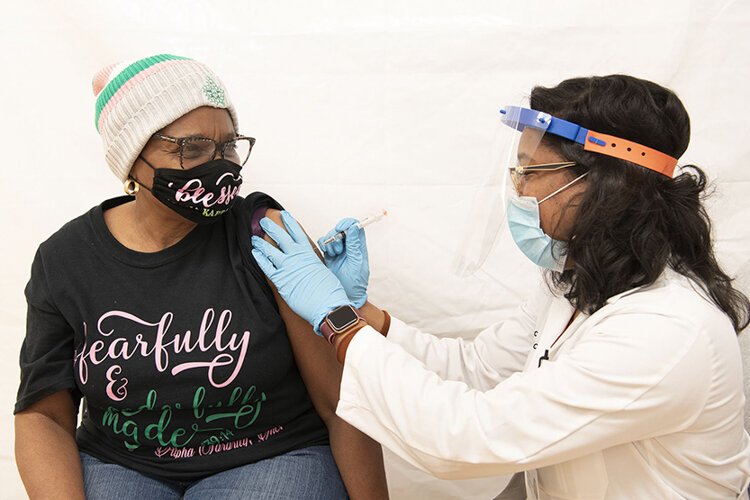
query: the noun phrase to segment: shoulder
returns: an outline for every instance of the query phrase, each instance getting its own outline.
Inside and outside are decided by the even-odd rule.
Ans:
[[[288,233],[289,231],[286,224],[282,218],[282,209],[274,208],[269,208],[264,211],[263,216],[268,218],[281,228],[284,231]],[[272,239],[269,235],[262,230],[258,224],[258,232],[253,234],[260,236],[273,245],[278,246],[278,243]],[[323,259],[322,255],[313,241],[297,220],[298,224],[307,238],[316,254],[319,258]]]
[[[48,293],[47,284],[50,280],[57,280],[69,270],[74,267],[70,264],[92,244],[94,234],[90,221],[94,213],[99,207],[95,207],[87,212],[68,222],[39,245],[31,266],[31,276],[25,290],[26,295],[28,300],[37,303],[39,298],[44,296]]]
[[[281,216],[281,211],[280,209],[272,208],[268,208],[265,215],[267,217],[282,227],[284,227],[283,222]]]
[[[610,299],[602,311],[607,310],[614,312],[635,314],[639,313],[666,318],[678,318],[684,323],[688,323],[695,328],[728,328],[733,330],[729,319],[708,296],[698,283],[691,279],[672,270],[667,270],[653,284],[626,292]]]
[[[592,324],[586,340],[597,344],[599,353],[607,351],[617,354],[614,363],[622,363],[630,380],[644,380],[649,384],[669,388],[665,393],[672,404],[678,406],[680,396],[685,407],[702,408],[712,393],[724,398],[734,398],[742,393],[741,360],[736,334],[730,319],[710,299],[694,280],[668,269],[657,281],[650,285],[621,295],[591,316]]]
[[[257,235],[262,235],[263,233],[259,225],[259,221],[268,214],[270,216],[268,212],[273,210],[278,211],[283,209],[280,203],[268,194],[261,192],[254,192],[246,197],[239,197],[232,210],[232,215],[238,225],[240,233],[243,235],[247,232]]]
[[[263,216],[268,218],[283,230],[284,232],[289,233],[289,230],[282,217],[282,211],[278,209],[273,208],[269,208],[265,210]],[[269,242],[278,245],[266,232],[261,229],[261,236]]]
[[[236,210],[245,215],[252,215],[257,210],[261,208],[267,208],[279,210],[284,209],[278,201],[268,194],[262,192],[256,191],[245,197],[240,197],[235,204]]]
[[[236,228],[241,239],[249,238],[250,235],[264,236],[264,233],[259,224],[262,218],[268,216],[278,223],[277,215],[283,208],[280,203],[268,194],[261,192],[254,192],[246,197],[239,197],[233,207],[231,213],[231,217],[227,219],[227,224]]]
[[[81,215],[71,220],[64,225],[39,245],[39,253],[42,255],[54,255],[67,250],[75,250],[83,245],[87,245],[93,234],[92,219],[96,217],[97,211],[101,213],[101,205],[93,208]]]
[[[657,367],[685,366],[687,372],[704,376],[723,362],[732,362],[737,350],[736,336],[730,320],[702,291],[696,283],[688,278],[668,270],[654,284],[626,292],[615,297],[589,318],[588,340],[600,340],[616,349],[625,357],[629,351],[637,357],[639,365]]]
[[[93,207],[83,214],[68,222],[39,245],[37,256],[37,260],[42,259],[60,264],[64,267],[70,267],[72,262],[81,263],[85,256],[90,256],[107,252],[110,245],[106,242],[111,236],[104,217],[105,212],[122,206],[132,201],[133,197],[125,196],[121,196],[104,200],[101,204]]]

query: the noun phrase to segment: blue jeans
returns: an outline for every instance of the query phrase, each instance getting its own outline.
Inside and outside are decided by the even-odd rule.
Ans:
[[[149,500],[184,500],[243,499],[278,500],[317,499],[344,499],[348,498],[329,446],[313,446],[221,472],[194,482],[183,482],[159,480],[122,466],[103,462],[85,453],[80,453],[83,470],[86,499]]]

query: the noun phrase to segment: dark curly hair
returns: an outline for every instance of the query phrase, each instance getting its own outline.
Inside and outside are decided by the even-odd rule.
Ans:
[[[632,288],[653,283],[668,266],[698,283],[732,322],[737,332],[745,328],[750,320],[750,303],[747,297],[732,286],[732,280],[720,267],[715,257],[711,235],[711,223],[703,205],[708,179],[702,169],[692,165],[682,166],[678,176],[670,178],[626,161],[586,151],[579,144],[547,136],[544,141],[567,160],[577,162],[572,172],[577,176],[587,172],[588,187],[575,202],[578,212],[566,250],[574,268],[559,273],[549,272],[547,281],[581,311],[591,313],[602,307],[608,298]],[[690,136],[689,116],[679,98],[671,91],[655,83],[625,75],[568,79],[553,88],[535,87],[530,96],[531,107],[602,133],[625,138],[678,158],[687,150]]]

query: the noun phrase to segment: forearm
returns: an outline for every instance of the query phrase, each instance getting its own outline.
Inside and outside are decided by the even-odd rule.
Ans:
[[[338,417],[333,417],[327,421],[332,451],[340,473],[350,497],[354,500],[365,499],[388,499],[387,482],[384,467],[381,446],[375,441]]]
[[[379,329],[375,327],[373,329],[386,336],[390,342],[398,345],[413,357],[420,360],[426,368],[436,373],[444,380],[461,381],[476,389],[489,390],[513,373],[522,369],[532,342],[525,337],[531,337],[531,333],[522,331],[520,337],[507,330],[508,335],[501,335],[498,329],[491,327],[472,340],[457,338],[442,338],[422,332],[386,314],[386,325]],[[343,364],[349,344],[359,332],[337,336],[334,340],[338,361]]]
[[[33,413],[17,415],[15,421],[15,453],[18,469],[28,495],[32,500],[49,498],[84,499],[84,489],[82,469],[78,448],[73,433],[46,415]]]

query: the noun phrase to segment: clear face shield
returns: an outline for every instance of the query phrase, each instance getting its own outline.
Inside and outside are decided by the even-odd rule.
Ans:
[[[491,167],[474,191],[471,208],[454,256],[453,270],[456,274],[463,277],[470,276],[480,269],[506,227],[507,206],[512,197],[518,197],[518,193],[523,191],[524,178],[527,173],[537,170],[549,170],[565,168],[573,163],[555,163],[550,157],[551,152],[545,148],[542,141],[553,119],[549,114],[517,106],[506,106],[500,110],[498,123],[492,150]]]
[[[519,222],[536,230],[536,234],[531,234],[535,248],[527,241],[514,240],[530,259],[543,267],[555,269],[561,266],[553,254],[543,258],[549,243],[540,238],[550,239],[538,227],[539,221],[519,221],[518,213],[533,214],[535,207],[538,220],[538,205],[586,176],[582,175],[539,200],[522,196],[527,175],[537,172],[547,172],[574,166],[573,162],[562,162],[543,140],[547,134],[579,144],[583,150],[624,160],[636,168],[646,168],[669,178],[673,177],[678,160],[662,152],[624,138],[604,134],[540,111],[517,106],[506,106],[500,110],[493,148],[490,169],[474,190],[470,212],[454,255],[453,271],[460,276],[470,276],[481,268],[507,226],[509,204],[514,203],[511,223],[518,229]]]

